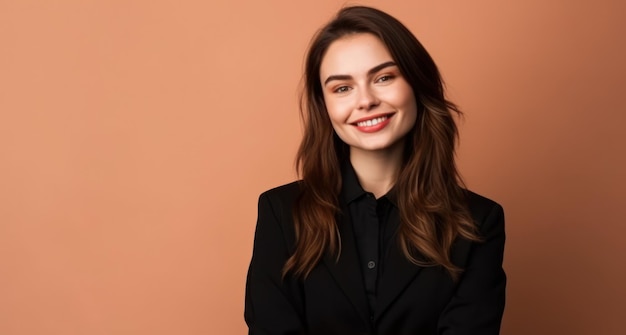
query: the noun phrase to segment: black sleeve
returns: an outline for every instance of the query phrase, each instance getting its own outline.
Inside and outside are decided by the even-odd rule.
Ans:
[[[249,268],[246,285],[244,318],[248,326],[250,335],[271,335],[304,334],[304,328],[301,318],[299,290],[297,281],[292,278],[281,278],[282,269],[289,255],[284,233],[280,223],[281,212],[279,200],[273,201],[268,194],[264,192],[259,198],[257,223],[255,235],[252,259]]]
[[[501,321],[504,309],[505,301],[506,276],[502,267],[505,240],[504,215],[502,207],[495,203],[489,213],[479,224],[481,235],[484,241],[473,244],[468,257],[467,265],[458,284],[455,294],[440,317],[438,327],[438,334],[451,335],[468,334],[479,334],[484,335],[499,334]]]

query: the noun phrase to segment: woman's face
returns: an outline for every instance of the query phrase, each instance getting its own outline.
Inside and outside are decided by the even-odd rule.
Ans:
[[[373,34],[359,33],[342,37],[331,44],[322,60],[320,71],[320,78],[326,106],[333,128],[339,137],[354,150],[369,151],[389,150],[394,144],[402,142],[405,136],[414,126],[417,116],[416,100],[411,87],[401,74],[385,45]]]

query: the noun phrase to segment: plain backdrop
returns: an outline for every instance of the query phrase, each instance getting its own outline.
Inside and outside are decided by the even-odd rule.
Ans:
[[[258,194],[267,189],[296,179],[292,163],[301,133],[297,101],[304,54],[312,34],[346,3],[339,1],[248,0],[172,1],[57,1],[1,0],[0,5],[0,335],[63,334],[152,335],[169,334],[246,334],[243,318],[244,285],[253,239]],[[626,312],[625,265],[626,113],[624,97],[626,93],[625,2],[617,0],[429,1],[360,1],[381,8],[407,24],[437,61],[447,83],[448,94],[465,112],[457,161],[470,189],[501,202],[506,212],[508,237],[504,264],[510,280],[502,334],[622,334]]]

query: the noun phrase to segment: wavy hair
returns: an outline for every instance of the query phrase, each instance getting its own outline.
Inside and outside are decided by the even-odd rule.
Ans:
[[[301,178],[301,194],[295,202],[293,211],[296,239],[295,250],[284,265],[283,274],[291,273],[297,277],[306,278],[327,251],[338,258],[341,253],[341,241],[337,226],[337,218],[340,214],[338,197],[342,186],[341,162],[349,158],[349,148],[334,132],[325,105],[320,77],[320,65],[327,50],[333,42],[349,34],[362,33],[373,34],[384,43],[402,74],[412,88],[417,102],[417,118],[414,128],[406,135],[402,167],[395,184],[401,223],[397,235],[397,241],[405,257],[414,264],[425,266],[443,266],[455,280],[462,271],[450,260],[450,252],[454,241],[459,236],[472,241],[478,241],[477,230],[468,210],[465,190],[455,164],[455,149],[458,133],[453,114],[462,114],[457,107],[445,98],[442,79],[435,63],[426,50],[411,32],[395,18],[377,9],[360,6],[342,8],[335,18],[319,30],[313,38],[306,57],[300,106],[304,127],[303,137],[296,158],[296,167]]]

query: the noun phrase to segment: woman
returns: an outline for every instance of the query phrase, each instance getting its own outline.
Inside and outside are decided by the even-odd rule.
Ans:
[[[247,280],[245,315],[250,334],[390,334],[498,334],[504,306],[506,278],[502,266],[505,236],[503,210],[497,203],[464,189],[455,166],[454,153],[457,132],[452,113],[459,113],[455,105],[445,99],[441,77],[431,57],[406,27],[389,15],[373,8],[356,6],[345,8],[313,38],[306,60],[302,106],[306,126],[296,161],[302,180],[267,191],[260,196],[254,249]]]

